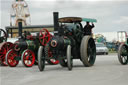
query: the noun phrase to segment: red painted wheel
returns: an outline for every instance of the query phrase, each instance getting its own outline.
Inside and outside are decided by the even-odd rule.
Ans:
[[[17,52],[12,49],[8,51],[5,58],[6,58],[6,63],[11,67],[16,67],[18,65],[19,61],[20,60],[16,60],[16,56],[17,58],[18,56]]]
[[[0,57],[1,65],[7,66],[6,62],[5,61],[5,57],[7,52],[11,49],[12,49],[13,45],[11,42],[5,42],[1,44],[0,47]]]
[[[49,59],[48,62],[49,64],[54,65],[58,64],[59,62],[59,60],[53,59]],[[48,57],[53,57],[52,52],[52,50],[51,52],[49,48],[48,51]]]
[[[54,59],[50,59],[46,61],[49,63],[47,64],[54,65],[55,65],[59,63],[59,61]]]
[[[39,38],[40,42],[43,46],[47,46],[46,45],[49,41],[51,37],[51,36],[47,29],[43,28],[40,32],[39,34]]]
[[[28,50],[26,50],[23,52],[21,57],[23,65],[27,67],[32,67],[34,65],[35,61],[35,55],[33,51],[26,49]]]
[[[52,52],[49,48],[49,47],[48,43],[45,47],[45,55],[46,57],[50,57],[51,59],[48,59],[47,62],[51,65],[55,65],[59,63],[59,60],[57,60],[54,58],[51,57],[53,57],[53,53]]]

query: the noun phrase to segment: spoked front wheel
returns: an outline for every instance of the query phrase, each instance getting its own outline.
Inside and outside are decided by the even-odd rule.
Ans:
[[[11,67],[16,67],[18,65],[19,61],[20,60],[16,60],[16,57],[18,57],[17,51],[16,53],[15,51],[11,49],[11,50],[8,51],[5,58],[6,59],[6,63]]]
[[[32,67],[34,65],[35,61],[35,55],[33,51],[26,49],[22,54],[21,59],[24,66],[28,67]]]
[[[120,45],[118,52],[118,57],[119,61],[122,65],[126,65],[128,62],[128,46],[127,45],[123,43],[123,44]]]

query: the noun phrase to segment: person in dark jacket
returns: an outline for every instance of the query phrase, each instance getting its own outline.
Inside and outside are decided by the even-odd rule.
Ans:
[[[91,26],[89,22],[86,22],[86,25],[84,27],[84,35],[92,35],[92,28],[94,28],[95,27],[93,23],[92,24]]]

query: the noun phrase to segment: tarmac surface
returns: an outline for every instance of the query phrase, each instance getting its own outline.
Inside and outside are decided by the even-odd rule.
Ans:
[[[128,85],[128,65],[121,65],[118,60],[117,54],[111,54],[107,55],[97,55],[97,58],[94,66],[90,67],[84,67],[80,60],[74,60],[74,63],[73,61],[74,66],[72,71],[68,71],[68,69],[66,68],[64,68],[59,65],[46,65],[45,70],[42,72],[39,71],[38,66],[34,66],[31,68],[27,68],[22,65],[22,63],[21,63],[16,67],[12,68],[8,67],[0,67],[0,85]]]

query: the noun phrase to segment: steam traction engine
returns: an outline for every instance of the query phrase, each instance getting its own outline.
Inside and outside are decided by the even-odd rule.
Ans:
[[[7,51],[13,47],[13,44],[10,42],[6,42],[7,40],[7,33],[2,29],[0,29],[0,65],[4,66],[8,66],[7,65],[5,61],[5,56]]]
[[[10,16],[10,26],[16,26],[17,27],[18,26],[18,22],[22,22],[24,26],[30,25],[30,21],[31,23],[30,19],[30,15],[28,5],[25,1],[26,0],[14,0],[14,2],[12,4]],[[7,66],[6,62],[5,61],[5,56],[8,51],[13,48],[13,43],[11,42],[6,42],[7,38],[7,35],[5,31],[1,29],[0,28],[0,33],[4,34],[3,35],[2,38],[0,35],[0,44],[1,42],[0,47],[0,57],[1,65]],[[16,35],[15,36],[16,38]]]
[[[118,50],[118,56],[119,62],[123,65],[124,65],[128,64],[128,36],[127,39],[125,43],[121,43]]]
[[[23,62],[25,66],[29,67],[33,65],[34,61],[36,60],[35,64],[37,64],[37,60],[35,56],[36,56],[37,53],[36,53],[38,50],[38,46],[41,45],[42,45],[43,41],[44,40],[39,39],[39,35],[33,36],[32,36],[30,32],[25,32],[23,36],[22,34],[22,30],[19,30],[20,36],[19,40],[16,42],[15,42],[17,39],[12,41],[15,43],[8,42],[4,42],[7,40],[7,35],[5,31],[1,29],[0,30],[0,35],[2,34],[2,36],[0,36],[0,58],[1,65],[8,65],[9,63],[9,66],[15,67],[18,63],[21,58]],[[17,32],[18,28],[19,22],[22,22],[22,24],[25,28],[27,26],[28,28],[26,29],[33,27],[33,26],[29,26],[31,21],[30,20],[30,15],[28,6],[26,2],[24,1],[26,0],[14,0],[13,4],[12,5],[10,17],[10,25],[12,26],[5,30],[8,32],[11,32],[11,37],[17,37],[17,33],[12,34],[14,33],[12,32]],[[54,60],[50,59],[52,60],[47,60],[49,64],[52,64],[53,65],[58,63],[58,61]],[[27,60],[25,60],[21,57],[23,57],[28,54],[29,56],[29,53],[33,55],[31,56],[33,60],[30,60],[30,57],[27,57]],[[34,26],[36,28],[42,28],[39,26]],[[6,57],[7,64],[5,61],[5,55]],[[26,55],[22,55],[23,52]],[[44,29],[41,31],[45,30],[46,33],[46,29]],[[23,28],[21,27],[20,27],[21,29]],[[42,43],[40,43],[41,41]],[[40,34],[41,36],[41,33]],[[8,59],[9,58],[11,59]]]
[[[68,67],[69,70],[72,70],[73,60],[74,59],[79,59],[83,62],[84,66],[89,67],[93,65],[95,61],[96,57],[96,48],[95,43],[92,37],[87,35],[84,35],[83,28],[81,23],[82,21],[89,22],[96,22],[96,20],[94,19],[83,18],[77,17],[66,17],[58,19],[58,13],[54,13],[55,15],[53,16],[57,18],[54,18],[54,27],[56,32],[55,34],[45,47],[41,46],[39,47],[38,54],[38,66],[40,71],[43,71],[45,67],[45,60],[48,59],[54,59],[59,60],[60,65],[63,67]],[[52,57],[48,57],[48,54],[52,54]]]
[[[13,48],[14,49],[12,49],[7,52],[5,59],[6,57],[6,62],[9,66],[14,67],[18,65],[19,61],[20,60],[21,60],[24,66],[29,67],[33,66],[34,62],[36,64],[38,63],[37,59],[36,55],[37,57],[38,48],[40,45],[43,46],[47,45],[45,44],[48,43],[51,37],[50,33],[46,30],[48,29],[43,29],[38,33],[36,33],[36,36],[32,36],[30,32],[25,31],[23,35],[22,34],[22,24],[23,23],[19,22],[19,36],[20,36],[19,40],[14,43]],[[59,62],[55,60],[54,59],[54,63],[53,60],[46,60],[53,64],[59,64],[55,62]]]

